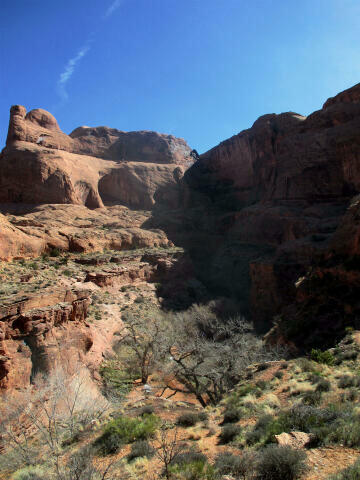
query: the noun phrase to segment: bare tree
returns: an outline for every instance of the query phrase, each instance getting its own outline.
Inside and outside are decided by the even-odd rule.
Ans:
[[[106,480],[111,473],[113,480],[116,478],[113,471],[116,461],[112,460],[104,460],[100,469],[94,466],[93,461],[94,452],[91,446],[86,446],[74,454],[70,458],[66,466],[63,470],[63,480]]]
[[[123,335],[119,342],[119,346],[126,346],[130,348],[134,354],[136,363],[140,370],[142,383],[146,383],[150,374],[156,363],[161,355],[161,344],[160,340],[163,336],[165,332],[164,327],[164,316],[160,310],[151,310],[146,313],[141,312],[141,315],[127,314],[123,318],[126,327],[119,333]]]
[[[91,422],[102,417],[107,407],[107,403],[95,389],[91,392],[89,384],[86,380],[86,371],[79,368],[74,377],[69,380],[62,369],[57,369],[49,377],[39,376],[34,380],[34,385],[5,399],[1,407],[1,414],[3,419],[0,432],[3,443],[18,456],[18,463],[35,464],[45,459],[53,464],[57,478],[62,480],[65,476],[61,459],[64,454],[63,444],[84,428],[90,426]]]
[[[184,446],[181,442],[179,437],[179,433],[177,428],[172,429],[168,429],[166,425],[163,425],[160,429],[158,433],[157,437],[152,443],[156,455],[159,459],[164,467],[164,471],[166,479],[169,480],[171,477],[170,466],[173,461],[184,451]]]
[[[223,397],[240,379],[245,368],[255,362],[264,361],[277,358],[277,351],[265,346],[261,339],[255,335],[252,326],[242,318],[238,317],[224,321],[219,320],[213,312],[205,307],[196,306],[187,311],[176,315],[168,326],[167,333],[162,342],[167,352],[167,361],[161,366],[167,386],[174,394],[178,392],[194,394],[203,408],[209,403],[216,405]]]

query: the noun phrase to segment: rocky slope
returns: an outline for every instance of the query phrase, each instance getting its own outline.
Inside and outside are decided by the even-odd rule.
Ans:
[[[99,378],[98,374],[99,366],[105,357],[112,354],[112,348],[116,339],[113,335],[122,329],[121,310],[132,304],[142,306],[143,302],[159,304],[156,295],[156,284],[161,281],[169,285],[173,283],[172,272],[184,253],[177,248],[139,248],[127,253],[111,251],[106,253],[60,255],[54,251],[55,256],[43,256],[35,260],[13,262],[0,264],[0,393],[23,388],[30,384],[37,375],[49,375],[58,367],[62,367],[70,377],[81,365],[85,365],[95,379]],[[187,280],[184,275],[184,288]]]

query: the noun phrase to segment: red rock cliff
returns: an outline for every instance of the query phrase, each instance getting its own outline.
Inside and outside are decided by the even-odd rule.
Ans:
[[[260,117],[252,127],[227,140],[204,154],[185,174],[187,189],[185,204],[187,208],[183,220],[191,233],[186,242],[191,248],[193,258],[204,281],[216,291],[233,294],[249,308],[258,325],[268,329],[274,316],[281,313],[285,306],[294,303],[298,291],[295,283],[323,256],[336,247],[349,252],[359,240],[358,228],[354,226],[354,220],[344,215],[353,198],[360,190],[360,83],[325,102],[322,109],[306,117],[295,113],[271,114]]]

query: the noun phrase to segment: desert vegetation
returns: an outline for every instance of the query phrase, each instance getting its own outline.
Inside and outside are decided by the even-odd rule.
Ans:
[[[130,282],[114,287],[92,287],[88,321],[95,328],[104,328],[111,310],[115,324],[112,347],[104,357],[98,369],[99,375],[95,382],[89,369],[80,363],[78,369],[68,363],[68,371],[62,366],[48,372],[33,372],[31,385],[7,397],[1,397],[1,431],[0,478],[18,480],[97,480],[116,479],[219,480],[229,477],[247,480],[308,479],[313,454],[328,449],[347,449],[347,463],[343,462],[341,474],[334,469],[318,478],[348,479],[357,477],[356,453],[360,447],[359,413],[356,402],[360,397],[360,385],[357,359],[360,352],[356,331],[348,330],[342,341],[329,350],[310,350],[307,356],[292,359],[285,348],[268,346],[256,333],[250,323],[233,309],[224,308],[221,301],[193,305],[177,312],[163,308],[156,296],[160,287],[155,284]],[[31,268],[31,280],[24,283],[24,291],[31,293],[29,283],[41,281],[40,290],[62,278],[70,285],[85,279],[89,272],[111,272],[123,254],[109,251],[101,254],[70,255],[55,251],[35,261],[38,267],[32,269],[26,262],[10,263],[2,273],[17,279]],[[308,443],[302,448],[279,444],[279,436],[295,431],[307,435]],[[163,249],[143,250],[142,255],[162,255]],[[134,251],[125,262],[139,262],[138,252]],[[19,295],[5,285],[10,297]],[[143,388],[147,383],[151,387],[148,394]]]

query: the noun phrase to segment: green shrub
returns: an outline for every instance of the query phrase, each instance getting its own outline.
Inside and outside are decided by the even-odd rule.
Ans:
[[[180,454],[175,457],[172,463],[173,465],[177,464],[178,465],[184,465],[184,464],[197,462],[206,463],[207,461],[207,456],[202,453],[198,451],[194,450],[190,450]]]
[[[312,349],[311,354],[311,359],[318,363],[321,363],[329,365],[334,365],[335,361],[335,359],[331,352],[327,351],[322,352],[321,350],[317,349]]]
[[[242,429],[239,425],[233,424],[227,424],[222,427],[221,432],[219,436],[219,440],[221,444],[225,444],[230,443],[233,439],[234,441],[235,437],[241,433]]]
[[[314,405],[319,405],[321,401],[321,396],[322,392],[317,390],[315,391],[307,392],[303,395],[302,400],[303,404],[307,405],[311,405],[316,406]]]
[[[246,437],[246,441],[248,445],[253,445],[259,443],[268,443],[274,441],[274,435],[280,434],[284,431],[281,422],[279,422],[277,418],[270,415],[264,415],[259,418],[257,422],[254,426],[252,431],[247,432]]]
[[[241,411],[237,409],[233,408],[231,408],[226,410],[225,410],[224,414],[223,419],[220,425],[224,425],[228,423],[234,423],[238,422],[241,418]]]
[[[151,405],[145,405],[141,410],[140,415],[142,416],[147,414],[150,415],[148,414],[153,414],[154,412],[154,407]]]
[[[247,478],[247,476],[253,472],[254,466],[254,462],[253,455],[249,452],[243,452],[242,455],[235,455],[229,452],[225,452],[218,455],[215,460],[214,467],[216,471],[219,475],[230,475],[236,478]]]
[[[173,476],[177,479],[190,480],[215,480],[216,478],[214,470],[212,466],[207,463],[197,462],[193,462],[180,465],[175,465],[170,467],[169,470]]]
[[[337,363],[339,364],[344,361],[351,360],[356,360],[358,356],[358,351],[357,351],[354,349],[350,349],[342,352],[337,356]]]
[[[261,390],[265,390],[267,387],[267,382],[264,380],[258,380],[256,383],[256,387],[257,387]]]
[[[262,480],[294,480],[300,477],[306,468],[305,464],[306,454],[304,451],[291,449],[290,447],[280,446],[268,446],[260,452],[256,468],[259,476]]]
[[[314,372],[316,369],[316,364],[314,364],[314,362],[306,358],[301,357],[303,358],[298,358],[296,361],[297,365],[300,367],[303,372]]]
[[[19,470],[15,473],[13,475],[13,480],[47,480],[49,477],[43,468],[39,466],[29,466]]]
[[[274,377],[279,379],[279,380],[283,378],[284,374],[281,370],[279,370],[275,372]]]
[[[207,457],[200,452],[194,451],[188,451],[176,456],[169,469],[175,478],[187,480],[215,480],[215,475],[214,468],[208,464]]]
[[[320,372],[314,371],[308,377],[308,381],[312,383],[312,384],[316,384],[321,381],[322,377],[323,378]]]
[[[348,467],[337,474],[330,477],[329,476],[329,480],[358,480],[360,477],[360,460],[357,460],[354,464]]]
[[[356,377],[355,377],[348,375],[344,375],[340,377],[338,381],[338,387],[342,389],[353,387],[356,385],[357,381]]]
[[[155,453],[153,447],[145,440],[139,440],[132,444],[130,453],[129,453],[128,457],[128,461],[132,461],[136,458],[143,457],[151,458],[154,454]]]
[[[121,417],[115,419],[109,422],[105,427],[102,435],[96,440],[95,444],[99,449],[102,454],[109,454],[117,452],[123,445],[137,441],[146,439],[152,436],[155,432],[159,424],[159,419],[156,415],[150,414],[139,418]]]
[[[331,390],[331,382],[323,378],[322,378],[317,382],[316,391],[319,392],[327,392]]]
[[[239,397],[245,396],[249,394],[254,392],[256,389],[255,385],[249,384],[248,384],[239,388],[236,393]]]
[[[273,417],[269,415],[265,415],[258,420],[254,427],[252,432],[248,432],[246,436],[247,443],[251,445],[258,443],[266,444],[275,442],[275,436],[283,432],[298,431],[309,433],[313,433],[315,438],[313,442],[322,443],[326,443],[327,436],[335,427],[335,422],[339,421],[340,415],[338,411],[327,409],[321,409],[313,406],[298,404],[287,410],[281,411],[277,417]]]
[[[189,427],[193,426],[199,421],[199,417],[197,413],[191,412],[186,412],[178,417],[176,423],[181,426],[185,427]]]

